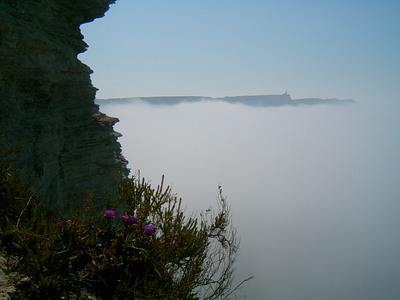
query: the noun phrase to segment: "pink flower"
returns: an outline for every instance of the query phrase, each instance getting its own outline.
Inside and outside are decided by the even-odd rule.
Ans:
[[[148,225],[146,226],[144,226],[143,229],[146,234],[147,235],[149,236],[153,234],[155,230],[155,227]]]
[[[136,218],[132,216],[126,215],[122,216],[121,217],[121,218],[124,222],[128,224],[132,224],[136,223]]]
[[[104,217],[111,218],[115,217],[117,213],[116,211],[112,210],[105,210],[104,213]]]

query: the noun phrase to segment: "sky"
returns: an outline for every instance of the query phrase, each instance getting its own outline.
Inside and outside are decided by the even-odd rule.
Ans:
[[[398,89],[400,81],[400,1],[372,0],[325,1],[321,0],[264,0],[119,0],[103,18],[82,26],[82,31],[89,49],[78,57],[93,70],[92,81],[98,89],[97,98],[189,95],[218,97],[236,95],[281,94],[287,91],[294,98],[308,97],[354,99],[358,104],[341,106],[251,107],[240,104],[213,102],[186,103],[173,106],[154,106],[140,102],[128,104],[102,104],[100,110],[121,120],[114,128],[123,135],[119,140],[133,175],[140,170],[141,175],[156,186],[163,174],[175,193],[182,198],[188,214],[214,206],[218,185],[222,186],[232,210],[233,223],[241,240],[236,276],[239,280],[254,276],[238,293],[236,299],[313,300],[353,300],[398,299],[400,294],[400,240],[397,235],[400,224],[400,158],[400,99]]]
[[[400,74],[400,2],[393,0],[346,0],[328,1],[306,0],[201,0],[118,0],[103,17],[81,27],[89,49],[78,57],[95,71],[92,77],[93,83],[99,90],[97,95],[100,99],[122,97],[192,95],[217,97],[235,95],[281,94],[287,91],[293,98],[311,97],[328,98],[347,98],[366,101],[378,99],[392,101],[397,99]]]

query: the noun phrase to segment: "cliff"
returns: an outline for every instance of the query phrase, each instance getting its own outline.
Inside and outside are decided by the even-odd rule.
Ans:
[[[350,99],[341,100],[337,99],[304,98],[300,99],[292,99],[290,95],[286,93],[279,95],[261,95],[239,96],[234,96],[218,98],[195,96],[180,96],[148,97],[126,98],[102,99],[97,99],[96,102],[101,105],[114,104],[116,103],[121,104],[127,104],[141,101],[153,105],[176,105],[182,103],[192,103],[204,101],[213,102],[219,101],[233,104],[237,104],[237,103],[245,105],[258,107],[281,106],[315,105],[322,104],[339,105],[351,103],[355,103],[355,101]]]
[[[118,120],[102,114],[94,102],[96,90],[90,80],[91,69],[78,60],[77,55],[85,51],[87,47],[80,31],[80,25],[103,16],[114,0],[0,0],[0,157],[0,161],[12,162],[16,167],[21,180],[30,184],[33,190],[39,193],[45,201],[65,213],[72,209],[82,206],[82,196],[91,190],[97,197],[107,193],[112,196],[122,178],[128,175],[126,161],[121,154],[120,145],[117,141],[119,134],[113,131],[113,126]]]
[[[285,94],[279,95],[263,95],[241,96],[237,96],[220,98],[220,100],[225,101],[231,103],[239,103],[251,106],[275,106],[292,105],[293,103],[291,97],[286,92]]]

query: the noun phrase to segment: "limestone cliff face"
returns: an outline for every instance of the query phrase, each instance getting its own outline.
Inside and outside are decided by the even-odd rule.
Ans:
[[[35,191],[39,192],[46,202],[56,207],[63,213],[81,205],[82,195],[89,191],[93,191],[98,195],[115,192],[118,184],[128,173],[125,160],[121,154],[120,145],[117,141],[119,134],[113,131],[113,124],[119,120],[103,115],[94,101],[96,89],[92,85],[90,78],[91,70],[77,59],[78,54],[85,51],[87,46],[84,42],[79,28],[81,24],[102,17],[114,0],[0,0],[0,159],[14,162],[23,181],[30,183]]]

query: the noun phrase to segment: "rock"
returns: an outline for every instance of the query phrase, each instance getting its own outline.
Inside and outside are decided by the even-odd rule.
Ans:
[[[12,272],[9,263],[4,255],[4,253],[0,252],[0,298],[1,300],[6,299],[12,299],[12,295],[16,292],[15,283],[16,278],[21,278],[23,277],[15,272]],[[15,266],[15,262],[12,257],[11,259],[10,257],[11,263],[14,267]]]
[[[90,79],[91,69],[78,60],[77,55],[85,51],[87,47],[79,28],[81,24],[102,17],[114,0],[0,0],[0,162],[5,161],[14,163],[21,180],[30,184],[35,192],[39,193],[45,202],[57,208],[63,215],[82,206],[82,198],[90,191],[97,197],[107,194],[113,197],[121,180],[128,175],[127,162],[121,154],[121,147],[117,140],[120,135],[113,131],[113,126],[118,120],[102,114],[94,102],[96,90]]]

